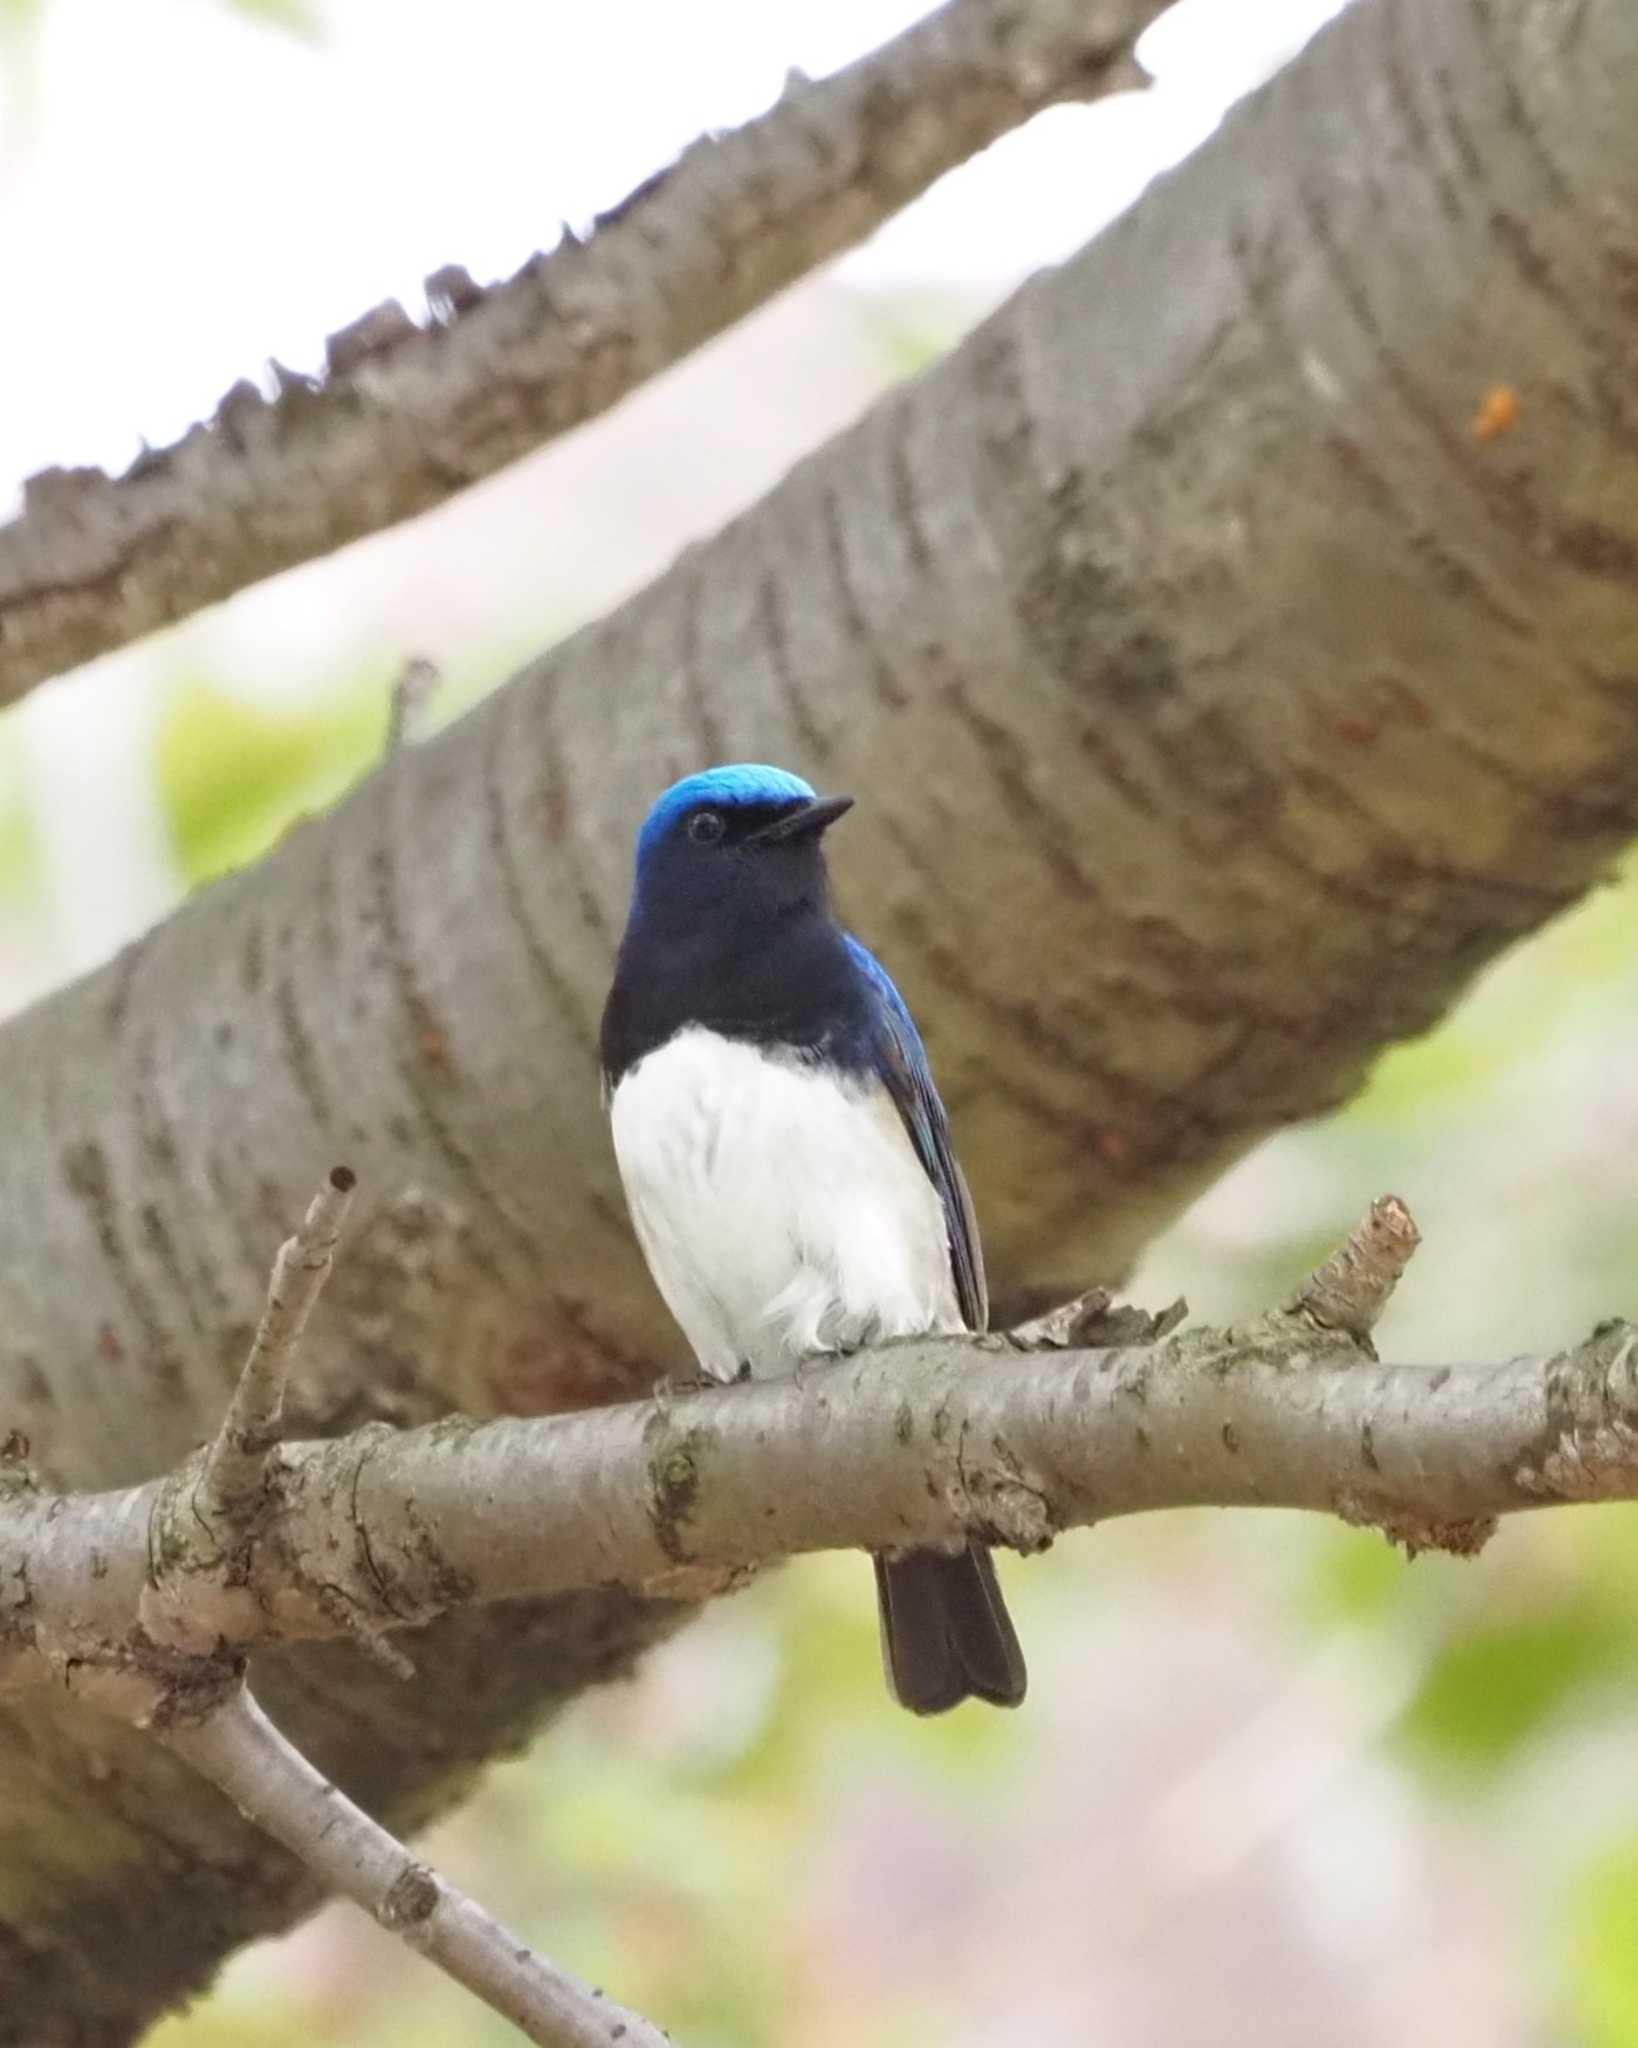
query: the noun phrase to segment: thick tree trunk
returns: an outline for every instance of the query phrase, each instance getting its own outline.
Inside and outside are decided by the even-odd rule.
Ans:
[[[439,740],[403,755],[255,870],[208,891],[138,948],[0,1032],[0,1095],[11,1107],[0,1177],[0,1425],[24,1429],[51,1483],[105,1485],[157,1471],[207,1431],[240,1360],[274,1246],[332,1161],[359,1170],[365,1221],[316,1317],[297,1428],[596,1402],[634,1391],[677,1357],[624,1225],[598,1104],[592,1034],[626,886],[631,828],[656,784],[709,758],[771,757],[864,798],[835,843],[847,909],[890,960],[933,1041],[1000,1287],[1110,1274],[1216,1170],[1273,1126],[1339,1100],[1382,1044],[1433,1021],[1486,958],[1589,886],[1638,822],[1638,17],[1624,0],[1474,0],[1438,9],[1364,0],[1084,255],[1030,285],[943,365],[900,392],[613,618],[573,638]],[[72,1709],[46,1720],[34,1702],[0,1724],[0,2043],[113,2043],[306,1897],[287,1863],[161,1753]],[[452,1798],[469,1770],[560,1700],[627,1662],[678,1615],[624,1596],[582,1595],[445,1622],[412,1647],[419,1676],[404,1686],[339,1646],[268,1660],[256,1683],[271,1712],[366,1804],[400,1825]]]

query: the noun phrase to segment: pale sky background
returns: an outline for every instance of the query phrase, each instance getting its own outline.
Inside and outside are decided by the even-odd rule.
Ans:
[[[915,0],[688,0],[317,0],[314,36],[291,35],[213,0],[49,0],[32,66],[0,76],[0,268],[13,309],[0,332],[0,367],[13,402],[0,413],[0,505],[28,473],[55,462],[123,463],[139,439],[169,440],[270,356],[314,368],[326,333],[388,294],[421,312],[420,280],[441,262],[459,259],[480,279],[512,271],[565,220],[582,226],[705,129],[741,123],[774,98],[790,65],[817,76],[853,59],[925,11]],[[1339,0],[1187,0],[1143,44],[1162,89],[1141,101],[1057,110],[997,146],[892,223],[844,267],[856,279],[1010,279],[1069,252],[1211,128],[1227,103],[1297,46]]]
[[[13,514],[24,476],[55,463],[124,467],[141,443],[173,440],[239,377],[263,375],[270,356],[307,370],[322,362],[323,336],[389,294],[420,316],[424,275],[454,259],[482,280],[511,272],[567,222],[581,228],[704,130],[740,123],[769,104],[793,64],[815,77],[856,57],[925,11],[911,0],[312,0],[313,33],[292,34],[218,0],[47,0],[37,36],[0,44],[0,391],[0,520]],[[38,953],[0,994],[0,1009],[102,959],[168,909],[178,885],[154,801],[148,744],[158,692],[190,661],[224,688],[322,693],[346,660],[402,658],[392,637],[434,632],[416,605],[444,604],[435,659],[458,658],[563,537],[535,524],[537,506],[493,498],[480,545],[481,512],[439,514],[266,586],[34,693],[14,715],[52,907]],[[1230,101],[1291,55],[1341,0],[1182,0],[1140,46],[1155,89],[1047,114],[947,178],[834,273],[857,286],[961,284],[997,296],[1030,271],[1071,252],[1210,131]],[[797,454],[776,386],[743,403],[719,380],[708,402],[748,416],[718,420],[766,443],[773,473],[744,479],[752,495]],[[702,477],[669,550],[730,512]],[[625,413],[652,435],[671,425],[645,394]],[[805,433],[840,425],[802,388]],[[558,494],[586,484],[578,449],[566,451]],[[794,333],[787,381],[827,375],[801,363]],[[485,550],[510,551],[508,582]]]

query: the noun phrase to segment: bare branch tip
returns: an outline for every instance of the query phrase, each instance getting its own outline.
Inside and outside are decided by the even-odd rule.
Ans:
[[[325,1886],[346,1895],[541,2048],[600,2048],[614,2038],[629,2041],[632,2048],[659,2048],[665,2037],[643,2017],[616,2005],[552,1965],[447,1882],[343,1794],[273,1725],[249,1691],[238,1683],[204,1715],[159,1731],[170,1748],[235,1802],[242,1813],[296,1855]]]
[[[1023,1350],[1069,1348],[1077,1342],[1081,1332],[1102,1318],[1112,1305],[1113,1298],[1107,1287],[1095,1286],[1048,1310],[1014,1326],[1008,1333],[1011,1343]]]
[[[344,1164],[332,1168],[312,1199],[296,1232],[280,1246],[272,1271],[262,1316],[223,1421],[209,1449],[200,1489],[202,1510],[231,1521],[244,1521],[260,1493],[283,1434],[283,1400],[291,1362],[328,1274],[356,1185],[356,1174]]]
[[[297,1234],[298,1239],[313,1234],[321,1234],[333,1238],[334,1231],[343,1223],[351,1205],[351,1197],[357,1186],[356,1174],[344,1165],[332,1169],[315,1194]]]
[[[384,753],[389,757],[426,737],[429,709],[443,681],[441,672],[435,663],[423,656],[412,656],[406,662],[391,687]]]
[[[1303,1316],[1324,1329],[1335,1330],[1361,1341],[1367,1340],[1420,1241],[1420,1233],[1405,1203],[1395,1195],[1378,1197],[1344,1244],[1311,1274],[1286,1309],[1287,1314]]]

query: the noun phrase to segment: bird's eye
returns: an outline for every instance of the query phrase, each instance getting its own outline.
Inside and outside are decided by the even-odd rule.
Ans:
[[[725,821],[719,812],[707,809],[696,813],[690,818],[687,829],[690,839],[698,845],[711,845],[717,843],[724,837]]]

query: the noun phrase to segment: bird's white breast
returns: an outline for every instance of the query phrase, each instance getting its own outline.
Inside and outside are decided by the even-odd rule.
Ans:
[[[942,1204],[883,1088],[692,1026],[637,1063],[614,1088],[610,1104],[613,1140],[633,1222],[657,1284],[706,1371],[731,1378],[746,1364],[759,1376],[789,1371],[802,1356],[887,1338],[961,1327]]]

